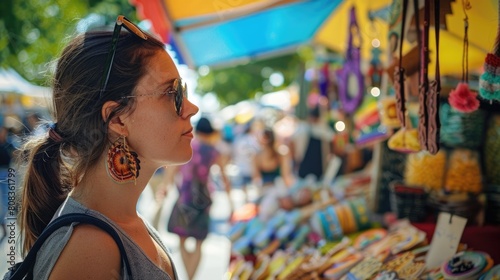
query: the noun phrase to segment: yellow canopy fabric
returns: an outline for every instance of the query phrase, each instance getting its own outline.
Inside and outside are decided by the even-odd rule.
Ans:
[[[376,19],[371,23],[368,17],[368,12],[378,10],[391,4],[392,0],[374,0],[370,1],[360,0],[346,0],[339,5],[330,18],[318,32],[315,38],[315,42],[344,54],[347,47],[347,34],[349,19],[349,11],[352,6],[356,7],[357,20],[361,30],[362,44],[362,59],[371,59],[371,41],[377,37],[380,41],[383,55],[387,47],[388,24],[380,19]],[[492,50],[498,27],[498,2],[490,0],[471,1],[472,8],[467,11],[469,26],[468,34],[469,40],[468,58],[469,66],[469,71],[479,70],[483,65],[486,54]],[[441,74],[462,75],[462,60],[464,29],[464,14],[461,1],[457,0],[451,3],[452,14],[446,15],[447,30],[440,29],[440,64]],[[433,76],[435,67],[434,62],[435,37],[433,27],[431,27],[429,38],[429,48],[431,52],[430,58],[429,73]],[[404,46],[405,54],[412,46],[408,44]]]
[[[368,18],[368,12],[381,9],[391,4],[392,0],[374,0],[370,1],[362,0],[346,0],[341,3],[332,14],[331,16],[318,32],[315,38],[315,43],[325,46],[341,53],[345,53],[347,46],[349,17],[350,10],[353,5],[356,9],[356,17],[360,31],[362,51],[361,55],[363,59],[369,59],[371,55],[371,41],[377,37],[380,41],[380,48],[385,49],[387,45],[388,24],[380,19],[375,19],[372,23]]]

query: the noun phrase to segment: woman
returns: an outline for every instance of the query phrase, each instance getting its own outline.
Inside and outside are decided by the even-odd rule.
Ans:
[[[177,274],[170,257],[155,230],[151,227],[137,214],[136,207],[139,196],[156,170],[163,166],[188,162],[192,155],[191,141],[193,137],[190,119],[199,109],[186,99],[186,90],[181,81],[176,67],[160,41],[142,31],[122,16],[118,16],[114,32],[104,31],[88,32],[77,36],[65,47],[57,64],[53,82],[53,95],[54,123],[47,134],[30,140],[23,146],[26,171],[23,184],[21,219],[21,229],[24,236],[24,254],[28,251],[42,231],[53,218],[69,213],[85,213],[96,217],[110,224],[119,233],[129,257],[132,275],[125,275],[125,268],[121,265],[119,249],[111,236],[99,228],[86,224],[74,224],[61,228],[52,234],[38,254],[34,271],[34,279],[177,279]]]
[[[276,178],[281,177],[287,187],[291,186],[293,178],[289,161],[285,155],[279,152],[276,146],[274,131],[269,128],[265,128],[261,133],[258,138],[261,149],[253,158],[253,180],[256,185],[261,186],[265,188],[274,185]]]
[[[198,122],[195,129],[196,135],[192,144],[194,153],[192,160],[188,163],[179,167],[182,178],[182,182],[179,187],[179,197],[174,206],[168,224],[168,230],[178,235],[180,239],[180,250],[184,265],[189,279],[193,279],[201,259],[201,247],[209,232],[210,213],[210,208],[212,201],[208,185],[211,167],[215,164],[219,166],[221,177],[224,182],[232,210],[232,205],[230,197],[230,182],[224,171],[224,159],[222,154],[218,150],[216,146],[218,139],[218,132],[213,128],[209,119],[202,117]],[[186,247],[186,240],[190,237],[194,238],[196,242],[194,251],[189,252]]]

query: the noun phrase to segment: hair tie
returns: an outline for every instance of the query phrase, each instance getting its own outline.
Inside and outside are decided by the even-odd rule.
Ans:
[[[58,143],[63,141],[63,137],[56,131],[57,123],[52,123],[49,128],[48,133],[49,138],[53,140],[54,142]]]

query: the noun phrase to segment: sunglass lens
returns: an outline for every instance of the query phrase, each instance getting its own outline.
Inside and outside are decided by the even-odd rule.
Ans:
[[[180,80],[176,80],[176,90],[177,90],[175,98],[175,107],[177,112],[179,116],[182,114],[182,109],[184,94],[183,90],[184,92],[185,87],[183,87],[182,83]]]

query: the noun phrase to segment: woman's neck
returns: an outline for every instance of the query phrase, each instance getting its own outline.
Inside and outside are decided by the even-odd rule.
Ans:
[[[119,223],[127,223],[138,218],[136,208],[139,197],[147,184],[153,173],[146,170],[141,169],[140,175],[135,182],[120,184],[114,182],[108,174],[105,165],[92,168],[84,175],[82,179],[70,194],[70,196],[82,204],[89,208],[97,211],[103,214],[109,218]]]

